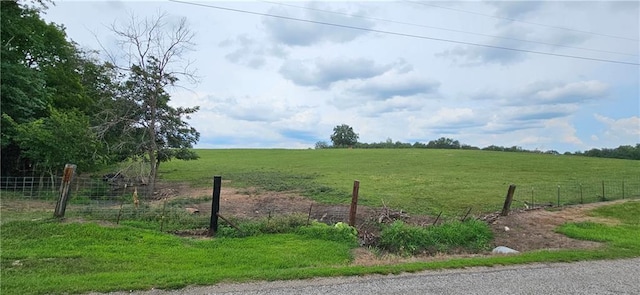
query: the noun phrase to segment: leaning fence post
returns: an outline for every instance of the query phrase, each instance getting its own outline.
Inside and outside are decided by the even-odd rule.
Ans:
[[[209,229],[208,236],[214,236],[218,229],[218,215],[220,207],[220,198],[221,180],[221,176],[214,176],[213,187],[212,205],[212,209],[210,221],[210,225]]]
[[[513,197],[514,193],[516,187],[515,184],[511,184],[508,189],[508,191],[503,208],[501,214],[503,216],[507,216],[509,212]]]
[[[605,190],[605,181],[602,181],[602,201],[606,201]]]
[[[557,188],[557,206],[560,207],[560,185],[558,185]]]
[[[349,217],[349,225],[351,226],[355,226],[356,216],[357,210],[357,206],[359,190],[359,182],[358,180],[354,180],[352,196],[352,200],[350,208]]]
[[[66,164],[64,170],[62,181],[60,189],[60,195],[58,200],[56,206],[54,213],[54,217],[60,218],[64,218],[67,203],[70,191],[70,184],[74,177],[76,168],[77,166],[73,164]]]

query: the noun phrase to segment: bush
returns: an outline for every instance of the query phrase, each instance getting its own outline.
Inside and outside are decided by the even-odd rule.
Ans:
[[[437,226],[433,226],[426,228],[408,225],[401,221],[397,221],[384,228],[381,233],[379,245],[382,249],[395,253],[406,255],[412,255],[420,253],[451,252],[461,249],[474,252],[481,251],[487,249],[492,238],[492,232],[486,224],[477,220],[468,220],[464,222],[456,221]]]

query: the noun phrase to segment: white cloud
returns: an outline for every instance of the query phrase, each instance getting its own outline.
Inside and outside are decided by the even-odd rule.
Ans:
[[[287,19],[277,18],[265,18],[263,22],[268,32],[275,41],[284,44],[292,46],[309,46],[320,43],[327,42],[345,43],[353,40],[358,37],[367,33],[366,31],[349,29],[320,24],[325,23],[356,27],[366,29],[374,27],[374,22],[363,18],[353,17],[340,14],[336,14],[324,13],[314,9],[319,9],[341,13],[347,13],[343,9],[333,10],[322,3],[312,3],[308,5],[312,10],[305,10],[304,13],[293,13],[291,9],[286,9],[282,7],[274,7],[269,10],[269,14],[292,18],[302,19],[312,21],[310,22],[304,22]],[[364,12],[358,11],[359,15]]]
[[[374,61],[369,59],[359,58],[352,59],[340,58],[330,59],[318,58],[312,61],[308,60],[289,60],[284,63],[280,69],[280,73],[285,78],[300,86],[311,86],[319,88],[326,88],[339,81],[355,79],[366,79],[380,75],[392,68],[394,64],[380,65],[376,65]]]
[[[267,58],[271,57],[284,58],[288,55],[287,50],[277,44],[265,45],[265,42],[258,41],[246,34],[242,34],[232,38],[226,39],[218,44],[222,47],[235,47],[231,52],[225,55],[225,58],[231,62],[244,65],[253,68],[260,68],[264,66],[267,61]]]
[[[595,99],[604,97],[607,93],[608,85],[602,82],[593,80],[589,81],[583,81],[570,83],[549,89],[537,91],[533,96],[534,99],[539,99],[539,102],[544,103],[572,103],[581,102],[587,100]]]
[[[634,116],[626,118],[614,119],[598,114],[594,114],[595,119],[599,122],[605,125],[606,129],[602,132],[602,136],[605,140],[609,141],[614,145],[618,145],[636,143],[640,143],[640,117]]]
[[[570,151],[638,142],[638,100],[640,71],[634,66],[478,47],[466,47],[447,42],[362,31],[162,1],[121,1],[113,8],[111,2],[93,1],[59,1],[42,18],[65,26],[70,38],[84,46],[97,49],[95,33],[106,48],[114,48],[114,37],[104,28],[130,11],[142,16],[165,10],[173,17],[186,17],[196,33],[195,50],[189,57],[197,68],[202,83],[192,87],[193,92],[172,89],[172,105],[202,106],[189,122],[202,134],[198,147],[312,147],[316,140],[327,140],[334,126],[343,123],[353,126],[365,141],[427,141],[447,136],[475,146],[497,145]],[[261,12],[422,36],[593,58],[638,62],[637,56],[567,48],[572,46],[639,55],[640,45],[637,41],[556,29],[403,2],[317,2],[305,4],[308,9],[263,2],[216,2],[216,6]],[[547,24],[637,39],[640,33],[638,3],[517,1],[492,3],[476,1],[442,2],[446,6]],[[375,21],[346,14],[394,20],[399,22]],[[485,34],[467,34],[455,31],[465,31]],[[524,42],[516,39],[524,39],[538,42]]]

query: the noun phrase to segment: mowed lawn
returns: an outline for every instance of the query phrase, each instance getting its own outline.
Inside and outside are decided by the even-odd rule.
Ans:
[[[332,203],[349,203],[354,179],[360,181],[360,204],[379,207],[384,203],[391,207],[418,214],[437,214],[441,211],[449,215],[463,214],[470,207],[477,213],[497,210],[501,207],[509,184],[517,184],[515,206],[522,206],[522,201],[528,201],[535,185],[536,200],[556,200],[556,186],[570,183],[575,184],[579,183],[599,191],[602,181],[615,184],[619,194],[620,182],[624,181],[626,198],[640,196],[640,161],[557,155],[461,150],[409,149],[336,149],[308,150],[260,149],[199,149],[200,160],[193,161],[173,161],[162,164],[160,170],[161,179],[172,181],[185,181],[197,186],[210,186],[213,175],[221,175],[226,185],[241,187],[249,186],[278,191],[295,190],[318,201]],[[595,195],[589,191],[587,201],[595,201]],[[537,186],[544,186],[548,191],[540,191]],[[575,200],[575,192],[570,196]]]

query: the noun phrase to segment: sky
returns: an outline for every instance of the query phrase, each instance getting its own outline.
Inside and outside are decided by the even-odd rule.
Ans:
[[[640,143],[640,2],[584,1],[318,1],[234,1],[179,1],[56,1],[42,17],[47,21],[63,25],[69,38],[87,49],[118,51],[117,38],[109,27],[127,25],[133,16],[142,20],[165,12],[173,24],[184,18],[195,35],[192,48],[186,55],[198,77],[197,84],[187,81],[170,90],[173,106],[199,106],[200,110],[188,122],[202,134],[196,148],[313,148],[317,141],[329,142],[334,126],[346,124],[354,128],[361,142],[427,142],[444,136],[474,146],[517,146],[532,150],[580,151]]]

